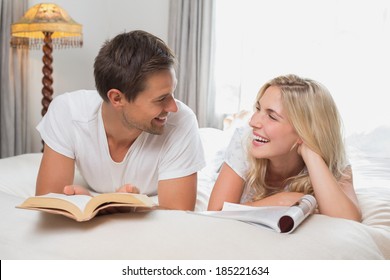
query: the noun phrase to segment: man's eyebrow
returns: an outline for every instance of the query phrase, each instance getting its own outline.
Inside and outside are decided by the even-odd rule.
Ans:
[[[165,98],[173,94],[171,93],[165,93],[167,94],[163,94],[153,99],[155,101],[157,101]]]

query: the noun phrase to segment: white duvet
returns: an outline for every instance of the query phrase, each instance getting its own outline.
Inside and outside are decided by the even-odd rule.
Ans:
[[[86,223],[79,223],[62,216],[14,208],[27,197],[34,194],[35,182],[40,160],[41,154],[30,154],[0,159],[0,256],[1,260],[14,259],[207,259],[349,259],[390,259],[390,163],[388,158],[367,157],[362,151],[355,151],[351,162],[354,169],[355,186],[363,214],[363,223],[314,214],[291,234],[285,235],[237,221],[188,214],[184,211],[175,211],[159,210],[148,213],[119,214],[107,216],[100,216]],[[207,166],[199,173],[197,211],[205,210],[208,198],[223,157],[224,150],[229,140],[230,132],[224,132],[214,129],[206,128],[200,130],[205,147]],[[83,183],[81,176],[76,173],[76,182]]]

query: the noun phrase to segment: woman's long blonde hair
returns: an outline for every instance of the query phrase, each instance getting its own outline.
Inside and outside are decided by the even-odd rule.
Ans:
[[[277,86],[281,92],[282,103],[288,118],[298,135],[308,147],[321,156],[336,179],[340,178],[346,165],[346,156],[342,133],[342,125],[340,116],[334,100],[328,90],[322,85],[316,81],[299,77],[295,75],[287,75],[274,78],[265,84],[260,90],[255,101],[259,101],[268,87],[273,86]],[[255,193],[254,199],[260,199],[282,190],[278,187],[267,185],[265,179],[267,171],[268,159],[258,159],[249,154],[249,159],[248,184],[254,189]],[[288,187],[289,191],[293,191],[313,194],[313,189],[307,172],[303,172],[284,181],[284,185]]]

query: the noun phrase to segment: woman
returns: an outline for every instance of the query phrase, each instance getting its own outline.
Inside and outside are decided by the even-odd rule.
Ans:
[[[329,216],[361,221],[361,214],[353,185],[351,166],[347,163],[341,130],[341,120],[336,106],[328,90],[318,82],[293,75],[276,77],[261,87],[256,100],[256,110],[249,123],[251,128],[241,128],[236,131],[228,148],[226,158],[212,192],[209,203],[208,210],[220,210],[224,202],[241,203],[254,206],[260,206],[281,205],[286,206],[294,204],[304,194],[313,194],[317,199],[319,213]]]

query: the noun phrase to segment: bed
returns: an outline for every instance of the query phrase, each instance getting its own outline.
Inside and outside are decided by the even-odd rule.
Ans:
[[[263,259],[282,260],[373,260],[390,259],[390,151],[386,141],[390,136],[390,128],[384,127],[370,133],[357,135],[350,138],[348,147],[350,151],[356,190],[363,213],[363,223],[314,214],[291,234],[279,234],[268,229],[236,221],[196,215],[183,211],[158,210],[146,213],[117,214],[108,216],[99,216],[88,222],[79,223],[62,216],[14,208],[27,197],[34,194],[35,180],[42,154],[38,153],[27,154],[0,159],[0,259],[5,260],[62,259],[79,260],[87,259],[94,260],[104,259],[127,260],[257,260]],[[196,211],[202,211],[206,209],[208,199],[226,148],[235,126],[228,129],[201,128],[200,131],[205,150],[207,165],[199,174],[198,193]],[[76,173],[75,180],[79,183],[84,183],[80,174]]]

